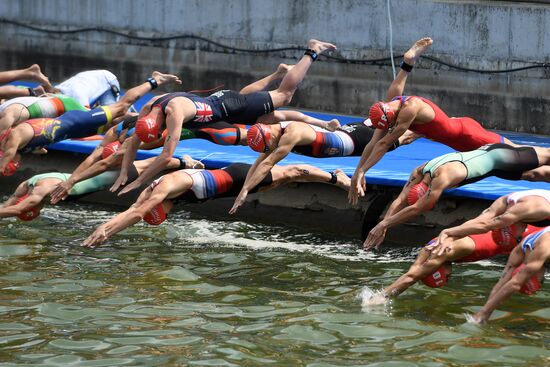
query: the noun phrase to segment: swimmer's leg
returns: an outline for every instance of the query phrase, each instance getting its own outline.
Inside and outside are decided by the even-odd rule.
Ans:
[[[0,136],[8,129],[14,125],[18,123],[29,119],[30,118],[28,110],[24,105],[18,104],[14,104],[7,107],[0,115]]]
[[[240,91],[241,94],[248,94],[265,90],[269,87],[270,84],[283,78],[290,69],[292,69],[293,65],[288,65],[281,62],[275,72],[265,77],[246,86],[242,89]]]
[[[289,104],[297,88],[302,81],[313,62],[313,57],[306,53],[301,59],[284,77],[279,87],[275,90],[269,92],[270,94],[275,108],[281,107]],[[308,43],[308,49],[312,50],[318,55],[325,51],[336,50],[336,46],[332,44],[312,39]]]
[[[416,62],[420,56],[433,42],[432,38],[427,37],[419,40],[415,42],[407,52],[403,55],[403,60],[406,65],[414,66]],[[409,72],[402,68],[401,67],[398,74],[391,84],[388,90],[387,94],[386,101],[389,101],[395,97],[403,95],[404,90],[406,82]]]
[[[350,185],[350,179],[344,172],[338,169],[332,173],[327,172],[309,165],[290,165],[288,166],[274,166],[271,171],[272,175],[273,183],[269,188],[273,188],[289,182],[309,182],[332,183],[344,190],[348,190]]]
[[[18,80],[32,80],[44,84],[49,85],[50,83],[48,78],[42,73],[40,68],[38,64],[34,64],[29,67],[25,69],[21,69],[8,71],[4,71],[0,72],[0,83],[7,83]]]

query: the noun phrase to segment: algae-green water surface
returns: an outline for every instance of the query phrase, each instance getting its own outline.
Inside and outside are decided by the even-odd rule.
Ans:
[[[409,248],[385,245],[379,254],[366,253],[358,249],[359,242],[337,240],[338,236],[319,236],[279,227],[207,220],[180,213],[171,216],[170,221],[158,227],[138,225],[116,236],[100,248],[92,250],[79,247],[80,242],[98,225],[114,214],[88,206],[48,207],[37,221],[26,223],[11,219],[0,221],[0,366],[379,366],[550,365],[548,287],[531,298],[517,295],[503,305],[489,325],[481,327],[466,323],[465,314],[471,314],[481,306],[501,272],[503,260],[455,266],[450,283],[439,291],[417,284],[386,307],[363,310],[359,296],[364,286],[380,290],[408,268],[421,244]]]

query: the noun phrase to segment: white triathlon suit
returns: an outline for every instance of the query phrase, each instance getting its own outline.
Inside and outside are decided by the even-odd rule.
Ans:
[[[507,203],[510,204],[512,203],[515,204],[522,198],[528,196],[537,196],[545,198],[548,202],[549,204],[550,202],[550,190],[538,189],[532,189],[534,190],[530,190],[515,192],[507,196]]]
[[[12,105],[17,104],[24,105],[22,106],[28,107],[39,100],[39,97],[29,96],[25,97],[18,97],[10,99],[0,105],[0,112],[4,111],[6,108]]]
[[[116,76],[107,70],[92,70],[90,71],[85,71],[77,74],[56,86],[62,93],[75,99],[84,106],[92,106],[96,101],[100,97],[114,86],[120,89],[120,86]]]

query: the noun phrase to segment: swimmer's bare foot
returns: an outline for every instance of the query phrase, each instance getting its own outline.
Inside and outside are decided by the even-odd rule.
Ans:
[[[337,178],[336,186],[344,190],[348,191],[351,184],[351,180],[341,169],[337,169],[333,172],[336,174]]]
[[[38,64],[34,64],[25,70],[28,74],[30,79],[37,81],[41,84],[51,85],[50,84],[49,79],[42,73],[40,68]]]
[[[340,122],[336,119],[331,119],[327,124],[325,128],[330,131],[333,132],[340,128],[341,126]]]
[[[185,164],[185,168],[190,169],[204,169],[205,167],[203,163],[197,160],[195,160],[191,157],[189,155],[185,155],[181,158],[184,160]]]
[[[403,59],[406,63],[410,65],[414,65],[417,60],[425,51],[429,46],[433,44],[433,40],[429,37],[425,37],[415,42],[411,48],[404,54]]]
[[[48,153],[48,150],[46,148],[40,147],[41,148],[36,148],[30,152],[33,154],[40,155],[44,155]]]
[[[280,78],[284,77],[294,66],[295,65],[290,65],[282,63],[278,65],[276,72],[277,76]]]
[[[318,54],[320,54],[325,51],[332,51],[336,50],[336,46],[333,44],[313,39],[310,39],[307,44],[308,48],[313,50]]]
[[[171,83],[182,84],[182,82],[179,78],[178,76],[170,74],[164,74],[157,71],[152,72],[152,78],[156,80],[159,86],[163,84],[169,84]]]

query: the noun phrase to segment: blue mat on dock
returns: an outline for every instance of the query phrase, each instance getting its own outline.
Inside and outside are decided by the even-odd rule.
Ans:
[[[401,147],[394,151],[386,154],[384,158],[367,173],[367,182],[371,184],[394,186],[404,186],[412,170],[417,166],[435,157],[453,151],[446,146],[426,139],[420,139],[409,145]],[[196,159],[202,160],[208,168],[219,168],[235,162],[253,163],[258,154],[247,147],[239,146],[221,146],[199,139],[180,141],[175,155],[189,154]],[[469,185],[447,191],[448,195],[463,197],[492,200],[511,192],[539,188],[550,189],[550,183],[536,183],[524,181],[508,181],[492,177]],[[279,164],[309,164],[328,171],[341,168],[347,175],[352,176],[360,157],[313,158],[295,154],[291,154]],[[99,142],[95,141],[76,141],[70,140],[57,143],[48,148],[52,149],[83,153],[90,153]],[[532,145],[550,147],[550,137],[515,133],[505,132],[501,134],[518,144]],[[338,119],[343,125],[351,122],[362,121],[362,117],[344,116],[303,111],[312,116],[327,120],[334,118]],[[149,151],[141,151],[137,154],[139,159],[147,158],[158,155],[161,148]],[[153,95],[145,95],[135,106],[138,110]],[[13,84],[24,85],[33,85],[29,83],[22,82]]]

